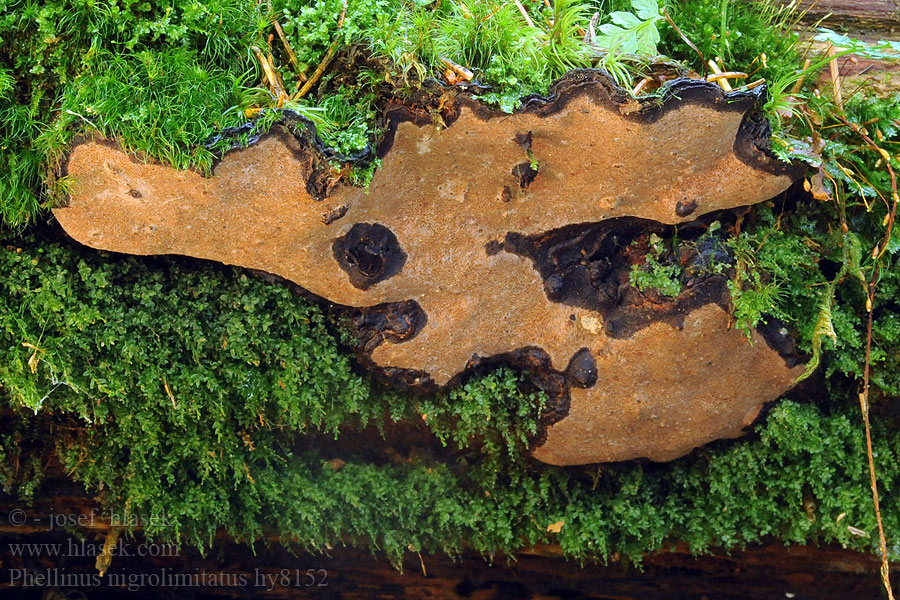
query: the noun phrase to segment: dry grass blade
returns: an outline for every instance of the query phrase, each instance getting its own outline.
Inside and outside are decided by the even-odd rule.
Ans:
[[[275,29],[281,41],[290,61],[294,68],[298,78],[301,83],[305,82],[307,79],[301,68],[295,52],[290,44],[282,27],[278,20],[274,20],[273,23]]]
[[[829,44],[827,55],[832,57],[828,64],[829,66],[834,97],[834,101],[840,111],[843,112],[843,103],[841,95],[841,79],[835,51],[833,45]]]
[[[663,10],[663,14],[667,22],[686,44],[700,56],[701,63],[706,64],[706,60],[703,54],[698,47],[688,39],[671,17],[665,7]],[[595,16],[599,16],[598,12]]]
[[[251,46],[251,49],[254,53],[259,61],[270,88],[280,104],[287,95],[284,90],[284,86],[272,64],[269,60],[257,46]]]
[[[177,410],[176,400],[170,386],[165,378],[163,378],[164,388],[166,393],[172,404],[173,408]]]
[[[533,28],[536,26],[528,14],[526,10],[519,0],[514,0],[515,4],[525,20],[528,25]]]
[[[595,12],[592,17],[589,23],[588,28],[583,39],[583,43],[588,44],[594,44],[596,36],[596,29],[599,22],[600,16],[600,12]]]

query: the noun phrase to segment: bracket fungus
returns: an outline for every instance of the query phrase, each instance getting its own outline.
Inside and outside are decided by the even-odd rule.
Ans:
[[[761,90],[726,93],[712,83],[683,79],[666,84],[660,97],[634,100],[599,71],[574,71],[556,83],[547,98],[528,98],[516,114],[500,114],[463,92],[446,104],[446,129],[404,105],[390,108],[381,165],[367,190],[345,184],[321,186],[321,156],[313,143],[278,126],[253,145],[227,153],[209,177],[139,160],[108,140],[86,138],[73,147],[64,168],[74,181],[68,204],[53,211],[64,229],[78,241],[98,249],[142,255],[183,254],[273,273],[332,303],[356,309],[363,361],[397,382],[426,389],[447,385],[477,364],[501,361],[528,369],[553,400],[531,454],[556,466],[642,458],[671,460],[710,440],[738,436],[765,404],[790,389],[803,367],[770,335],[753,332],[752,343],[729,325],[727,288],[723,276],[696,277],[673,299],[652,299],[628,285],[629,241],[713,213],[769,200],[787,189],[801,173],[767,153],[768,127],[758,110]]]

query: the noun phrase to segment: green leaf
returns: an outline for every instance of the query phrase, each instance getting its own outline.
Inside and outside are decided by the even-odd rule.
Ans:
[[[856,54],[875,59],[896,61],[900,59],[900,43],[881,40],[876,43],[870,43],[838,33],[828,28],[819,28],[819,33],[814,38],[815,41],[828,42],[840,49],[850,49]]]
[[[598,46],[607,50],[612,58],[621,54],[652,56],[657,54],[657,45],[661,39],[655,23],[659,18],[657,0],[635,0],[641,6],[636,8],[641,18],[632,13],[621,11],[617,11],[610,14],[611,23],[607,23],[597,28],[600,34],[595,40]],[[608,70],[613,70],[616,61],[608,58],[601,65]]]
[[[657,18],[660,16],[660,12],[657,0],[632,0],[632,7],[636,15],[643,20],[649,20]]]
[[[837,341],[837,336],[833,326],[832,313],[832,307],[835,291],[835,284],[833,281],[827,288],[819,308],[819,312],[813,336],[812,343],[813,354],[804,371],[797,379],[798,383],[809,377],[816,369],[820,363],[822,342],[826,337],[831,339],[835,344]]]
[[[658,30],[653,26],[646,26],[639,29],[635,37],[635,54],[646,55],[655,55],[658,42],[660,41],[660,36]]]
[[[635,28],[641,24],[641,20],[632,13],[620,11],[611,13],[610,18],[613,23],[619,25],[624,28],[627,29]]]

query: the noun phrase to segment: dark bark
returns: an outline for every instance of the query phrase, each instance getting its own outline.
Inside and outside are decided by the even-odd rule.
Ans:
[[[785,546],[777,542],[729,554],[719,552],[695,558],[683,547],[645,557],[641,568],[616,562],[606,565],[565,560],[557,546],[537,547],[510,560],[498,557],[492,565],[476,554],[454,560],[445,555],[407,556],[400,570],[385,559],[357,549],[339,548],[322,554],[290,553],[279,544],[257,545],[255,553],[247,546],[223,538],[205,558],[192,550],[174,551],[161,546],[145,546],[166,556],[136,557],[142,538],[121,539],[107,575],[100,579],[94,566],[96,553],[106,534],[103,523],[84,529],[82,540],[72,534],[46,530],[51,507],[57,515],[90,514],[90,500],[61,497],[41,506],[42,514],[29,512],[30,518],[43,518],[41,523],[16,528],[8,525],[6,509],[0,532],[0,596],[7,598],[47,598],[50,590],[71,595],[77,589],[90,598],[244,598],[253,597],[370,599],[374,598],[425,599],[555,599],[580,598],[629,600],[699,598],[736,600],[762,598],[879,598],[878,558],[833,547]],[[59,544],[60,556],[54,558],[13,556],[17,544]],[[23,586],[30,576],[34,585]]]
[[[867,35],[895,40],[900,32],[900,3],[895,0],[801,0],[800,9],[807,11],[803,20],[805,24],[814,24],[825,18],[821,25],[835,30],[850,31],[857,35]]]

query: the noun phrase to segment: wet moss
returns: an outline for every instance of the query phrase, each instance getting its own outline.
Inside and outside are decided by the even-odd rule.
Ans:
[[[862,432],[853,404],[826,400],[819,405],[787,401],[778,405],[749,441],[719,444],[666,466],[636,463],[564,469],[541,465],[524,457],[544,400],[509,369],[483,373],[451,392],[431,396],[396,395],[355,374],[322,310],[277,284],[266,283],[237,270],[186,261],[115,257],[60,244],[7,238],[0,253],[0,267],[7,283],[0,295],[0,376],[5,415],[0,433],[0,475],[5,491],[27,498],[40,493],[41,466],[51,448],[72,478],[100,496],[107,507],[166,516],[148,529],[151,537],[208,547],[217,531],[247,540],[275,533],[314,550],[350,540],[396,558],[409,551],[478,549],[487,556],[515,552],[534,543],[559,541],[568,556],[605,559],[617,552],[638,560],[641,554],[681,539],[697,550],[739,546],[775,536],[794,542],[838,542],[853,548],[869,548],[873,538],[854,537],[846,525],[874,532],[867,485]],[[347,443],[365,423],[386,422],[424,423],[434,441],[385,453]],[[888,531],[900,526],[893,489],[900,477],[898,436],[889,435],[886,419],[875,432]],[[560,534],[547,533],[547,524],[565,521]],[[813,521],[807,510],[811,497],[816,505]]]
[[[219,530],[245,540],[274,532],[315,550],[349,539],[395,557],[411,550],[475,548],[487,555],[512,553],[535,542],[559,541],[568,556],[606,558],[617,552],[633,557],[681,539],[696,549],[733,547],[775,537],[791,542],[837,542],[852,548],[872,549],[874,530],[856,393],[862,371],[866,309],[860,278],[880,272],[874,332],[873,381],[884,408],[900,393],[898,232],[877,260],[870,253],[885,231],[892,190],[882,154],[837,120],[827,95],[805,99],[813,121],[831,128],[819,152],[829,200],[817,200],[800,191],[743,216],[742,226],[715,236],[736,258],[732,290],[737,324],[748,327],[770,318],[783,322],[807,353],[819,352],[827,386],[812,403],[784,400],[744,442],[719,443],[666,466],[635,463],[586,469],[559,469],[535,464],[524,456],[545,401],[521,374],[505,370],[483,373],[444,395],[416,396],[385,391],[356,370],[329,315],[283,288],[233,270],[184,260],[123,258],[72,247],[42,228],[21,239],[5,232],[0,257],[0,408],[0,480],[4,494],[38,495],[49,453],[108,506],[167,516],[149,534],[205,547]],[[479,80],[492,86],[482,97],[510,111],[524,94],[542,92],[561,71],[587,60],[571,36],[525,37],[515,9],[482,3],[468,16],[459,2],[350,1],[346,23],[337,31],[341,2],[273,2],[274,16],[264,4],[221,0],[162,4],[19,3],[0,17],[0,215],[5,227],[18,228],[37,218],[66,186],[52,175],[73,134],[94,128],[177,166],[209,167],[213,154],[202,145],[211,132],[248,120],[247,109],[272,107],[251,45],[266,49],[272,16],[280,17],[308,75],[337,38],[346,55],[363,55],[358,71],[349,58],[327,73],[311,97],[293,107],[316,119],[327,142],[347,154],[377,138],[379,98],[413,92],[423,79],[442,75],[441,55],[475,70]],[[769,109],[796,102],[786,94],[797,77],[798,57],[786,28],[791,17],[766,12],[765,4],[710,1],[672,3],[670,15],[706,58],[721,56],[726,67],[756,71],[774,85]],[[352,437],[366,425],[386,422],[424,424],[434,437],[424,451],[374,459],[370,451],[341,451],[339,468],[322,440]],[[900,481],[896,428],[887,416],[875,420],[876,457],[889,535],[900,527],[895,489]],[[885,143],[897,143],[898,102],[857,97],[847,102],[842,117]],[[674,30],[659,22],[659,49],[702,73],[705,64]],[[803,119],[785,120],[775,150],[786,158],[811,157],[809,146],[787,137],[812,136]],[[583,23],[599,3],[560,3],[569,23]],[[295,76],[276,38],[272,51],[287,84]],[[612,10],[634,10],[633,2],[601,3],[604,23]],[[628,60],[619,75],[640,78],[644,64]],[[665,288],[676,273],[662,272],[646,285]],[[534,20],[555,18],[528,4]],[[564,520],[559,535],[546,528]],[[856,537],[849,526],[869,532]]]

